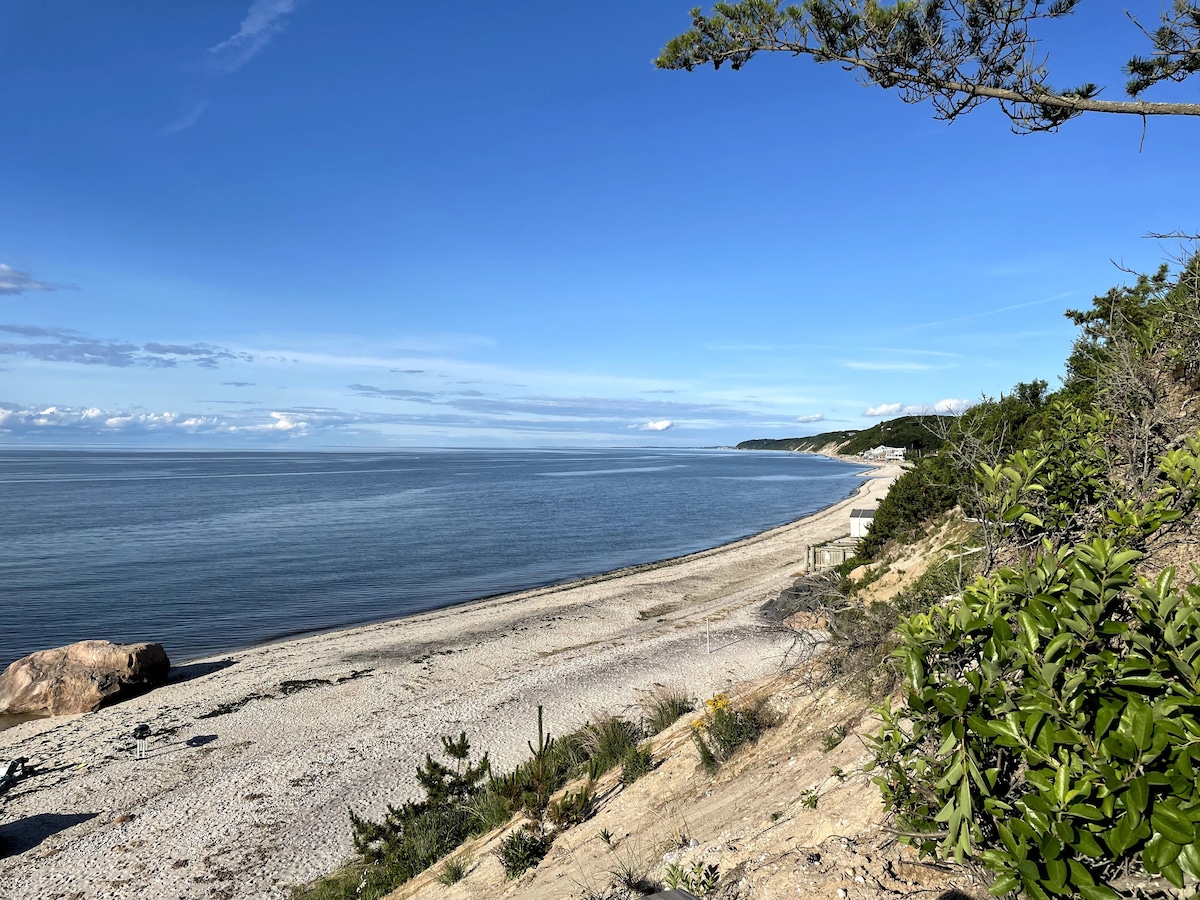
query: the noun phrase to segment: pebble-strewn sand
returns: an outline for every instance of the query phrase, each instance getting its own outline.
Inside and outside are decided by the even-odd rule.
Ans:
[[[437,751],[439,736],[463,731],[504,770],[526,756],[540,703],[553,734],[571,730],[597,711],[621,712],[655,684],[678,685],[701,697],[786,665],[795,646],[790,634],[769,627],[757,614],[761,603],[784,587],[803,564],[806,545],[848,533],[849,508],[877,503],[900,469],[878,468],[855,496],[809,518],[749,539],[675,561],[362,628],[290,641],[183,666],[168,685],[137,699],[87,715],[27,722],[0,733],[0,760],[25,755],[37,771],[0,800],[0,832],[10,855],[0,860],[0,898],[178,898],[287,897],[287,888],[329,871],[351,853],[347,806],[373,817],[415,793],[414,769],[426,751]],[[135,761],[131,729],[143,721],[154,729],[147,760]],[[323,678],[326,682],[284,695],[283,681]],[[237,708],[210,717],[226,704]]]

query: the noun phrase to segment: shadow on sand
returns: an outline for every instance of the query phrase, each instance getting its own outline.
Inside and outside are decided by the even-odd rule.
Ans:
[[[99,813],[65,814],[41,813],[0,825],[0,840],[3,844],[5,854],[15,855],[34,848],[50,837],[77,825],[97,817]]]
[[[180,666],[171,667],[167,681],[169,683],[178,683],[198,678],[229,667],[235,664],[236,660],[232,658],[223,659],[198,663],[191,663]]]

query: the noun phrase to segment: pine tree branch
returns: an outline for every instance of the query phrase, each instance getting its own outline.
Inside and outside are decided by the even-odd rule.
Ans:
[[[861,74],[866,82],[899,91],[906,102],[933,101],[937,117],[949,121],[985,102],[997,101],[1018,132],[1049,131],[1088,111],[1139,116],[1200,116],[1200,103],[1145,101],[1138,96],[1148,87],[1165,80],[1180,81],[1197,70],[1200,23],[1200,6],[1180,0],[1163,17],[1163,27],[1153,34],[1137,25],[1154,43],[1155,55],[1148,61],[1135,57],[1127,64],[1129,100],[1102,100],[1097,85],[1089,83],[1070,90],[1049,87],[1045,59],[1037,54],[1038,41],[1028,31],[1032,22],[1069,15],[1080,0],[998,0],[984,5],[963,0],[898,0],[886,6],[872,0],[809,0],[801,6],[782,6],[782,0],[740,0],[715,3],[711,16],[692,10],[693,29],[670,40],[654,63],[660,68],[689,70],[707,64],[738,69],[760,51],[809,56],[818,62],[834,62]]]

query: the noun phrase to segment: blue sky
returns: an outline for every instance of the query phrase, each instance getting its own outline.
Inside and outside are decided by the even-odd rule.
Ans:
[[[741,71],[659,72],[651,64],[663,42],[689,25],[687,0],[422,4],[280,0],[193,3],[8,0],[0,8],[0,83],[6,103],[0,156],[0,444],[268,447],[712,445],[864,426],[902,412],[950,406],[1041,376],[1056,383],[1074,331],[1061,312],[1129,278],[1112,263],[1149,271],[1178,247],[1143,238],[1147,231],[1198,230],[1197,120],[1151,120],[1143,146],[1140,119],[1088,116],[1055,135],[1013,136],[998,110],[985,107],[949,126],[836,68],[788,58],[758,58]],[[1045,34],[1055,83],[1095,80],[1122,97],[1120,65],[1142,42],[1116,5],[1093,1]],[[1129,8],[1153,22],[1157,3],[1134,3]]]

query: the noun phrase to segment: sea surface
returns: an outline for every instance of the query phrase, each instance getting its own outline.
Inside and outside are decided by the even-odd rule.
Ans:
[[[709,548],[797,519],[846,497],[859,485],[864,467],[820,457],[787,453],[687,450],[331,452],[325,453],[69,452],[0,450],[0,667],[33,651],[88,638],[163,642],[174,664],[306,633],[399,617],[490,595],[561,582]]]

